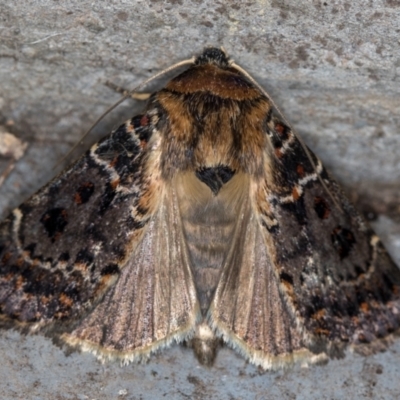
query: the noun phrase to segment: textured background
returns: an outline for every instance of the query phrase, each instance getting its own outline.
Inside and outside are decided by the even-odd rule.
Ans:
[[[223,46],[238,64],[246,68],[271,95],[306,142],[320,157],[342,184],[361,209],[374,219],[373,225],[400,266],[400,61],[400,0],[308,1],[202,1],[198,0],[140,1],[10,1],[0,0],[0,124],[28,144],[27,150],[0,189],[0,217],[4,215],[54,176],[63,157],[89,127],[119,96],[103,84],[108,80],[129,88],[176,62],[200,52],[205,45]],[[209,370],[199,367],[190,350],[176,346],[155,357],[146,365],[132,365],[122,368],[115,364],[101,365],[89,354],[67,356],[47,339],[39,336],[26,338],[14,332],[5,332],[0,337],[2,360],[0,367],[0,391],[4,398],[65,399],[148,399],[152,398],[239,399],[257,398],[280,399],[398,398],[400,394],[400,345],[398,340],[386,353],[367,358],[352,355],[323,367],[262,374],[228,349],[221,350],[215,367]],[[140,103],[127,102],[98,125],[86,142],[90,144],[143,107]],[[166,78],[151,85],[151,90],[161,86]]]

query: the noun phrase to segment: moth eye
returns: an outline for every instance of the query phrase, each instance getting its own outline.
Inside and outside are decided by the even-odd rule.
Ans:
[[[356,241],[355,240],[353,233],[349,230],[338,225],[333,231],[331,235],[332,242],[334,247],[339,254],[341,261],[348,256],[350,252]]]
[[[328,203],[321,197],[315,197],[314,200],[314,209],[320,219],[326,219],[329,217],[330,213],[330,209]]]

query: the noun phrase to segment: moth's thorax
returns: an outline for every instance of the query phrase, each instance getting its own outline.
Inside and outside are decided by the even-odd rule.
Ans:
[[[206,92],[224,99],[230,99],[240,101],[258,99],[262,93],[238,71],[232,68],[221,68],[215,65],[208,64],[193,67],[184,72],[169,82],[165,89],[173,92],[185,94],[192,94],[200,92]]]
[[[188,249],[195,283],[203,315],[207,312],[219,278],[222,266],[230,247],[241,208],[249,189],[249,178],[244,174],[237,174],[230,181],[223,185],[218,195],[214,195],[208,186],[202,182],[191,172],[178,174],[174,180],[173,185],[176,190],[183,229]]]
[[[178,171],[193,170],[221,165],[227,166],[232,170],[259,173],[262,169],[266,139],[264,125],[270,109],[270,103],[261,92],[237,71],[231,68],[224,69],[214,65],[202,65],[192,67],[174,79],[162,90],[155,96],[155,103],[160,109],[161,114],[167,115],[167,124],[163,123],[160,132],[162,136],[162,149],[161,166],[164,176],[171,176]]]

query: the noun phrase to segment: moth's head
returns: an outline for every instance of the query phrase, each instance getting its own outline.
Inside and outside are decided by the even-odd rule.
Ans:
[[[197,65],[201,65],[212,64],[224,69],[230,67],[231,61],[223,49],[212,47],[208,47],[203,50],[203,52],[195,59],[194,64]]]

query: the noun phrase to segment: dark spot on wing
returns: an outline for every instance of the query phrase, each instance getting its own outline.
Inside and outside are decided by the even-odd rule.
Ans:
[[[280,228],[278,224],[270,225],[268,225],[261,217],[261,219],[260,221],[262,226],[268,230],[268,232],[274,235],[276,235],[280,232]]]
[[[321,197],[315,197],[314,200],[314,209],[320,219],[326,219],[329,217],[330,213],[330,209],[328,204],[326,200]]]
[[[116,191],[115,190],[110,183],[107,183],[105,190],[101,198],[100,206],[99,210],[99,214],[102,215],[108,210],[113,200],[116,195]]]
[[[277,121],[278,122],[275,122],[274,130],[280,139],[284,141],[288,139],[288,134],[290,130],[287,126],[282,123]]]
[[[358,277],[363,274],[365,273],[364,268],[363,270],[360,266],[356,265],[355,266],[354,268],[357,276]]]
[[[75,193],[74,196],[74,200],[76,204],[80,205],[88,202],[94,191],[94,184],[91,182],[86,182],[79,186],[79,187]]]
[[[36,243],[32,243],[28,245],[24,248],[24,251],[28,252],[31,257],[34,254],[35,250],[35,249],[37,245]]]
[[[101,274],[102,276],[107,275],[112,275],[119,274],[120,270],[117,264],[112,264],[108,265],[101,270]]]
[[[82,266],[86,266],[90,265],[93,261],[94,257],[93,254],[86,249],[83,249],[78,252],[78,253],[75,260],[75,264],[81,265]]]
[[[287,273],[285,272],[281,272],[280,275],[280,280],[283,281],[284,281],[290,284],[291,285],[293,285],[293,277]]]
[[[126,221],[126,225],[132,230],[137,230],[143,228],[146,224],[147,221],[145,220],[141,220],[143,221],[134,218],[131,216],[129,216]]]
[[[133,117],[131,121],[131,123],[134,128],[136,134],[139,138],[142,145],[146,144],[148,142],[152,135],[152,130],[150,124],[150,120],[148,116],[146,115],[138,115],[140,116]]]
[[[48,235],[52,242],[55,242],[63,232],[65,228],[68,223],[68,214],[66,210],[62,208],[54,208],[45,212],[41,218],[40,221],[43,225]]]
[[[304,177],[305,173],[304,166],[302,164],[298,164],[296,168],[296,172],[297,174],[300,178]]]
[[[353,233],[349,230],[340,226],[338,226],[332,231],[331,235],[331,239],[334,247],[338,253],[341,259],[346,258],[349,254],[352,248],[355,243],[355,239]]]
[[[297,219],[297,222],[301,225],[303,225],[307,223],[307,215],[305,206],[304,201],[304,197],[299,197],[297,190],[293,190],[292,194],[293,198],[295,201],[281,204],[283,205],[280,206],[287,212]]]
[[[59,256],[58,261],[61,262],[65,262],[69,261],[70,257],[69,253],[68,252],[64,252]]]

